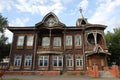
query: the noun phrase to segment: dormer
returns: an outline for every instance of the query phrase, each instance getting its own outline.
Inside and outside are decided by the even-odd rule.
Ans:
[[[58,28],[62,27],[60,28],[65,27],[65,24],[61,23],[58,18],[54,13],[51,12],[47,14],[43,19],[43,20],[35,25],[37,28],[42,28],[40,27],[44,28],[42,27],[47,28],[55,28],[60,27]]]

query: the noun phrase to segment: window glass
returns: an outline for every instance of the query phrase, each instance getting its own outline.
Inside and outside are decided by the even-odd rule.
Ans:
[[[47,56],[39,56],[38,66],[39,65],[40,66],[44,66],[42,67],[47,66],[48,66],[48,61],[49,57]]]
[[[24,66],[29,67],[31,66],[32,62],[32,56],[30,55],[26,56],[25,57],[25,61]]]
[[[14,61],[14,66],[19,67],[17,66],[21,66],[21,62],[22,56],[15,56]]]
[[[48,37],[43,37],[42,40],[42,46],[45,47],[49,47],[50,45],[50,38]]]
[[[24,42],[24,36],[18,36],[17,46],[23,46]]]
[[[79,35],[75,35],[75,46],[80,46],[81,44],[81,36]]]
[[[72,36],[66,36],[66,46],[72,46]]]
[[[63,57],[61,56],[53,56],[53,66],[59,67],[63,66]]]
[[[83,66],[83,57],[82,56],[78,56],[77,58],[76,56],[76,66]]]
[[[54,37],[53,44],[54,47],[60,47],[61,45],[61,37]]]
[[[33,42],[34,36],[27,36],[27,46],[33,46]]]
[[[67,56],[66,60],[67,64],[68,67],[72,67],[73,65],[73,57],[71,56]]]

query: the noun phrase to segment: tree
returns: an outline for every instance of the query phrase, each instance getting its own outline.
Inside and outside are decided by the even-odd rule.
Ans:
[[[10,45],[6,44],[6,40],[9,38],[5,37],[5,33],[4,32],[5,32],[5,30],[8,27],[8,21],[7,21],[7,18],[5,18],[0,14],[0,59],[4,58],[5,56],[8,56],[7,54],[9,53],[7,52],[7,54],[6,54],[7,49],[8,49],[8,52],[10,48],[8,46]],[[8,48],[7,47],[8,47]],[[6,50],[5,49],[6,49]]]
[[[7,39],[8,38],[4,36],[4,32],[7,27],[8,27],[8,23],[7,18],[4,18],[0,13],[0,46],[1,48],[3,44],[4,44]]]
[[[106,36],[105,34],[107,45],[108,45],[108,49],[111,54],[112,55],[108,58],[110,58],[108,62],[109,62],[111,66],[112,62],[114,62],[118,65],[120,66],[120,61],[119,63],[120,59],[120,28],[115,28],[113,33],[109,32],[107,32]]]

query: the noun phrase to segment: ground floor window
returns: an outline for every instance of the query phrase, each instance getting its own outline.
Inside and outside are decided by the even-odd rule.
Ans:
[[[27,55],[26,57],[25,55],[25,61],[24,66],[26,67],[30,67],[32,64],[32,56],[31,55]]]
[[[73,65],[73,56],[67,56],[66,59],[66,66],[68,67],[72,67]]]
[[[17,55],[16,57],[15,55],[14,62],[14,66],[19,67],[21,66],[21,62],[22,56]]]
[[[83,57],[81,56],[76,56],[76,66],[83,66]]]
[[[39,65],[40,66],[44,66],[42,67],[47,66],[48,66],[49,62],[48,63],[49,59],[49,56],[39,56],[38,66]]]
[[[53,66],[60,67],[64,66],[63,65],[63,57],[61,56],[53,56]]]

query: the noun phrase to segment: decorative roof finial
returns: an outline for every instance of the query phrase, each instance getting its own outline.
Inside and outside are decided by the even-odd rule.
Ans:
[[[81,6],[79,10],[80,12],[80,18],[84,19],[84,17],[82,13],[82,9]]]

